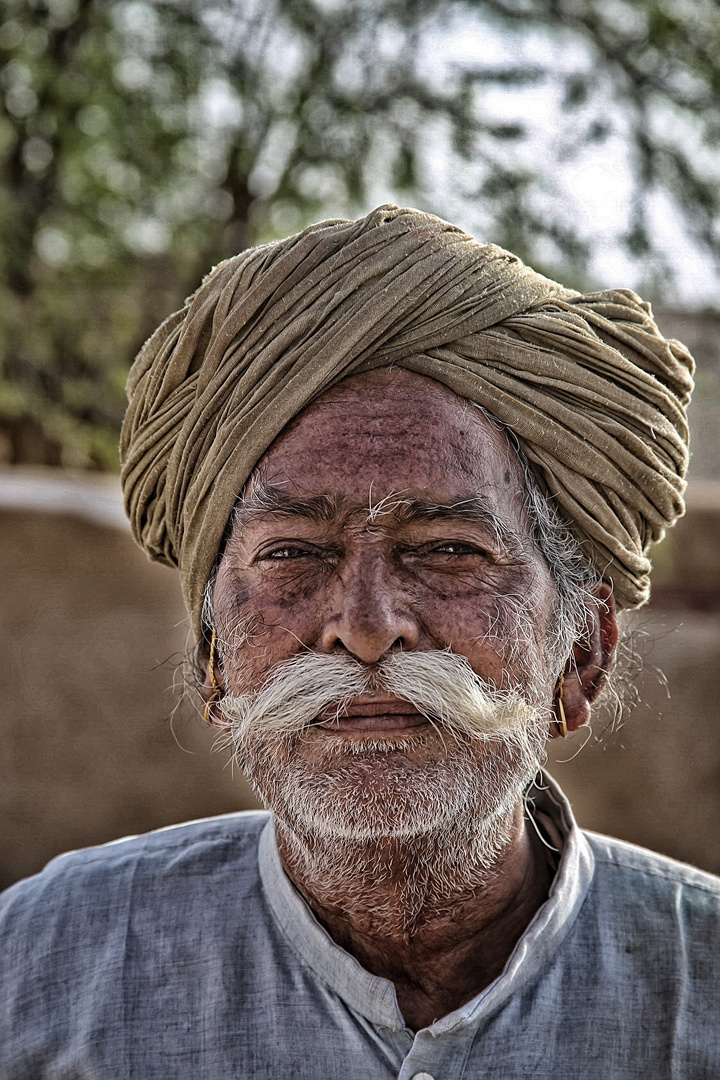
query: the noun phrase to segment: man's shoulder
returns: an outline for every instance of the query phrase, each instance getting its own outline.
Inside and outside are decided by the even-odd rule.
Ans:
[[[47,912],[65,904],[76,906],[80,896],[83,907],[94,898],[102,898],[106,910],[133,884],[152,882],[155,889],[164,884],[169,888],[180,879],[188,880],[207,874],[216,874],[226,867],[235,877],[256,874],[258,839],[269,817],[265,811],[243,811],[166,827],[147,833],[123,838],[101,845],[64,853],[51,860],[42,871],[13,885],[0,896],[0,927],[4,918],[38,907]]]
[[[585,830],[584,834],[592,847],[596,865],[615,868],[631,877],[638,875],[657,877],[663,880],[693,889],[697,889],[720,896],[720,878],[695,867],[634,844]]]
[[[720,922],[720,878],[689,865],[633,844],[587,831],[584,834],[592,849],[595,863],[594,892],[602,894],[605,900],[614,903],[624,898],[637,909],[643,909],[647,915],[649,908],[666,909],[676,916],[684,909],[691,909],[696,914],[704,913],[711,921]]]
[[[102,1032],[147,986],[152,1000],[169,1000],[172,987],[182,999],[194,979],[210,981],[222,946],[236,961],[241,945],[255,939],[267,921],[258,864],[258,841],[268,818],[266,813],[248,812],[191,822],[55,857],[40,873],[15,884],[0,897],[0,1042],[23,1056],[38,1038],[44,1047],[72,1045],[74,1039],[82,1040],[83,1025],[90,1014]],[[79,1069],[85,1075],[95,1075],[94,1070]]]

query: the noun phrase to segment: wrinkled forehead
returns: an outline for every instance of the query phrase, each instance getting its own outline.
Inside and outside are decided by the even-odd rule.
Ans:
[[[510,528],[524,522],[525,478],[520,460],[503,428],[470,403],[434,379],[403,369],[386,369],[349,377],[321,395],[289,424],[257,464],[244,493],[246,505],[265,502],[268,491],[296,498],[319,498],[350,511],[355,509],[375,518],[415,503],[426,505],[483,504],[506,520]]]

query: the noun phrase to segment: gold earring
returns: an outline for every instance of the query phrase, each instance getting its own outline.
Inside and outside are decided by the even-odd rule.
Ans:
[[[205,705],[204,712],[204,719],[207,724],[213,726],[213,721],[210,712],[212,705],[216,703],[221,696],[221,689],[216,680],[215,675],[215,664],[216,632],[213,628],[210,643],[210,650],[208,666],[208,673],[212,688],[212,694]]]
[[[564,670],[560,675],[557,682],[555,690],[555,698],[560,719],[556,719],[556,723],[561,737],[566,738],[568,734],[568,728],[563,704]]]

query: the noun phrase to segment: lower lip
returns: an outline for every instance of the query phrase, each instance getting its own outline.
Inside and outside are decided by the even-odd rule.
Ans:
[[[368,733],[387,735],[391,735],[397,732],[402,732],[425,725],[429,723],[426,717],[418,713],[389,713],[369,716],[345,716],[322,722],[316,726],[331,734]]]

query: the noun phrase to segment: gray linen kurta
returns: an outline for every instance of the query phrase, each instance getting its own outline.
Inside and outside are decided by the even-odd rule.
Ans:
[[[208,1080],[231,1078],[334,1080],[449,1080],[537,1078],[577,1080],[696,1080],[720,1077],[719,958],[720,880],[624,843],[579,831],[561,791],[551,782],[533,793],[536,819],[563,850],[553,888],[517,945],[502,975],[471,1002],[415,1034],[404,1025],[391,983],[370,974],[323,931],[281,869],[271,821],[264,812],[240,813],[179,826],[56,858],[42,873],[11,888],[0,900],[0,1076],[5,1080]]]

